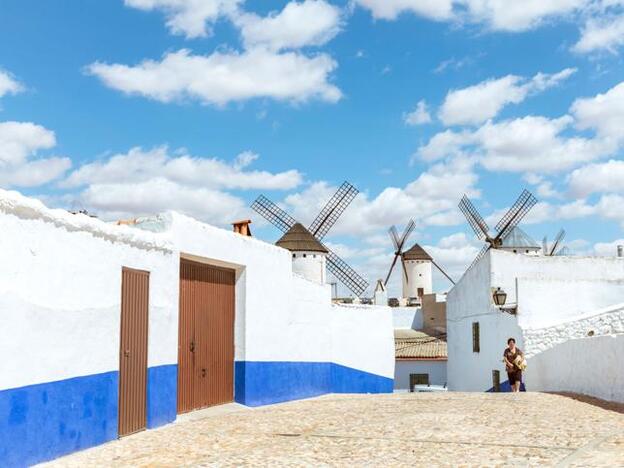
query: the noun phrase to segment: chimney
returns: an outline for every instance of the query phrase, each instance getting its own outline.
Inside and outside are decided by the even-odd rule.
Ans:
[[[237,221],[232,223],[233,229],[234,232],[245,236],[250,236],[251,238],[251,231],[249,225],[250,225],[252,221],[248,219],[247,220],[243,220]]]
[[[624,255],[624,246],[622,245],[618,245],[617,248],[617,257],[623,257]]]

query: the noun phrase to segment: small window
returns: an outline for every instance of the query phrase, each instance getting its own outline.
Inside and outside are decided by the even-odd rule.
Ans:
[[[479,322],[473,322],[472,325],[473,350],[473,352],[480,352],[480,333]]]
[[[307,254],[304,253],[303,256],[305,259],[307,256]]]
[[[517,253],[517,250],[515,249],[512,251],[515,253]]]
[[[313,254],[313,258],[316,258],[316,254]]]
[[[525,250],[525,253],[529,253],[529,251],[527,250]]]
[[[294,252],[292,255],[293,258],[296,258],[296,254]]]

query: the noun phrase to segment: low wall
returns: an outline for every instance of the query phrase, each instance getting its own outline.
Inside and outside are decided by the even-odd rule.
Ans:
[[[624,355],[624,335],[602,336],[573,339],[559,344],[532,357],[528,361],[529,366],[526,371],[526,379],[527,388],[532,391],[564,391],[584,394],[610,401],[624,403],[624,367],[621,360]]]
[[[395,364],[394,390],[409,390],[410,374],[429,374],[429,381],[430,385],[440,385],[442,386],[447,384],[447,360],[398,360]]]
[[[178,260],[170,245],[154,235],[123,227],[114,227],[82,215],[73,215],[61,210],[49,210],[40,203],[11,192],[0,191],[0,348],[0,466],[25,466],[108,441],[117,438],[119,345],[122,266],[150,271],[147,420],[150,428],[175,420],[176,414],[176,395]]]
[[[394,328],[423,329],[423,311],[421,307],[392,307],[393,325]]]

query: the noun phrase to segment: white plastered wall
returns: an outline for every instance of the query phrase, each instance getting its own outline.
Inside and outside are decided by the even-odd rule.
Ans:
[[[159,236],[122,226],[113,226],[83,215],[72,215],[62,210],[50,210],[37,201],[17,194],[0,190],[0,323],[0,353],[3,365],[0,374],[0,390],[118,370],[119,366],[119,348],[122,266],[150,271],[148,362],[149,367],[177,363],[177,349],[178,261],[169,244]]]
[[[326,256],[324,253],[308,251],[298,251],[292,253],[293,272],[300,275],[309,280],[321,284],[326,284]]]
[[[403,297],[407,298],[414,297],[418,297],[418,289],[423,288],[423,294],[430,294],[432,291],[432,265],[430,261],[426,260],[407,260],[404,262],[409,282],[403,273],[402,278],[402,289]]]

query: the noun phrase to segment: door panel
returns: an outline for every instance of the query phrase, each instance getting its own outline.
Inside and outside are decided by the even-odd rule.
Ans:
[[[145,429],[146,425],[146,394],[149,308],[149,272],[130,269],[123,267],[122,272],[121,329],[120,346],[119,414],[118,433],[120,437]]]
[[[234,291],[235,275],[233,270],[224,269],[182,259],[181,264],[180,293],[180,312],[178,412],[182,413],[196,409],[232,401],[233,397],[234,339]]]

